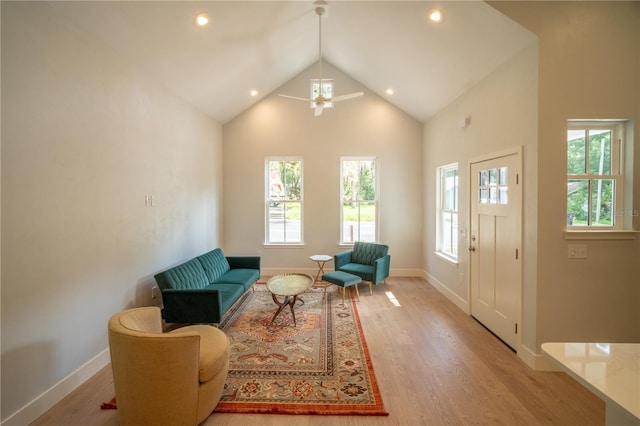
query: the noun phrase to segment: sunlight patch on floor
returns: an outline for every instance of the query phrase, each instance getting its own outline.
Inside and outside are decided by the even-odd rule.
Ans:
[[[385,292],[387,297],[394,306],[399,307],[401,306],[399,302],[393,293],[394,292],[388,291]]]

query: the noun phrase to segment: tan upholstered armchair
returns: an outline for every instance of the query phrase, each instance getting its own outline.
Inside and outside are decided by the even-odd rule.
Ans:
[[[210,325],[195,325],[179,328],[167,333],[163,333],[160,308],[156,307],[143,307],[124,311],[111,316],[108,326],[110,350],[116,397],[118,416],[121,425],[196,425],[204,421],[216,407],[221,396],[229,365],[229,342],[224,332]]]

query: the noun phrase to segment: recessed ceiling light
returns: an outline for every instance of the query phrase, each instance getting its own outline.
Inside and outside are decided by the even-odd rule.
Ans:
[[[394,90],[392,88],[388,88],[384,91],[389,95],[393,95],[394,94]]]
[[[209,17],[207,13],[206,13],[203,12],[196,15],[195,20],[196,25],[201,26],[206,26],[209,22]]]
[[[438,23],[442,22],[444,18],[443,12],[437,9],[432,9],[428,11],[428,15],[429,19],[433,22]]]
[[[256,90],[251,90],[250,92],[250,96],[254,97],[258,95],[258,91]]]

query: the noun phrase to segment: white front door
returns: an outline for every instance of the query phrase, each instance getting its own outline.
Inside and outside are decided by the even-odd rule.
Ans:
[[[492,158],[471,163],[470,171],[471,205],[471,225],[469,241],[471,289],[471,315],[488,328],[514,350],[518,347],[518,326],[521,310],[521,212],[522,206],[521,158],[519,152],[513,152]]]

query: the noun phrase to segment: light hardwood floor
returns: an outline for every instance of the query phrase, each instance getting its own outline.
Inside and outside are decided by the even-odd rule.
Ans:
[[[392,278],[375,287],[373,296],[364,285],[357,306],[388,417],[251,415],[214,413],[202,424],[207,426],[220,425],[236,426],[255,425],[347,425],[351,426],[372,425],[604,425],[604,403],[564,373],[535,372],[482,326],[454,305],[424,280],[417,278]],[[118,425],[116,410],[100,410],[99,405],[115,396],[110,367],[106,367],[37,420],[31,425]],[[401,305],[393,306],[386,294],[390,290]],[[336,291],[335,286],[328,291]]]

